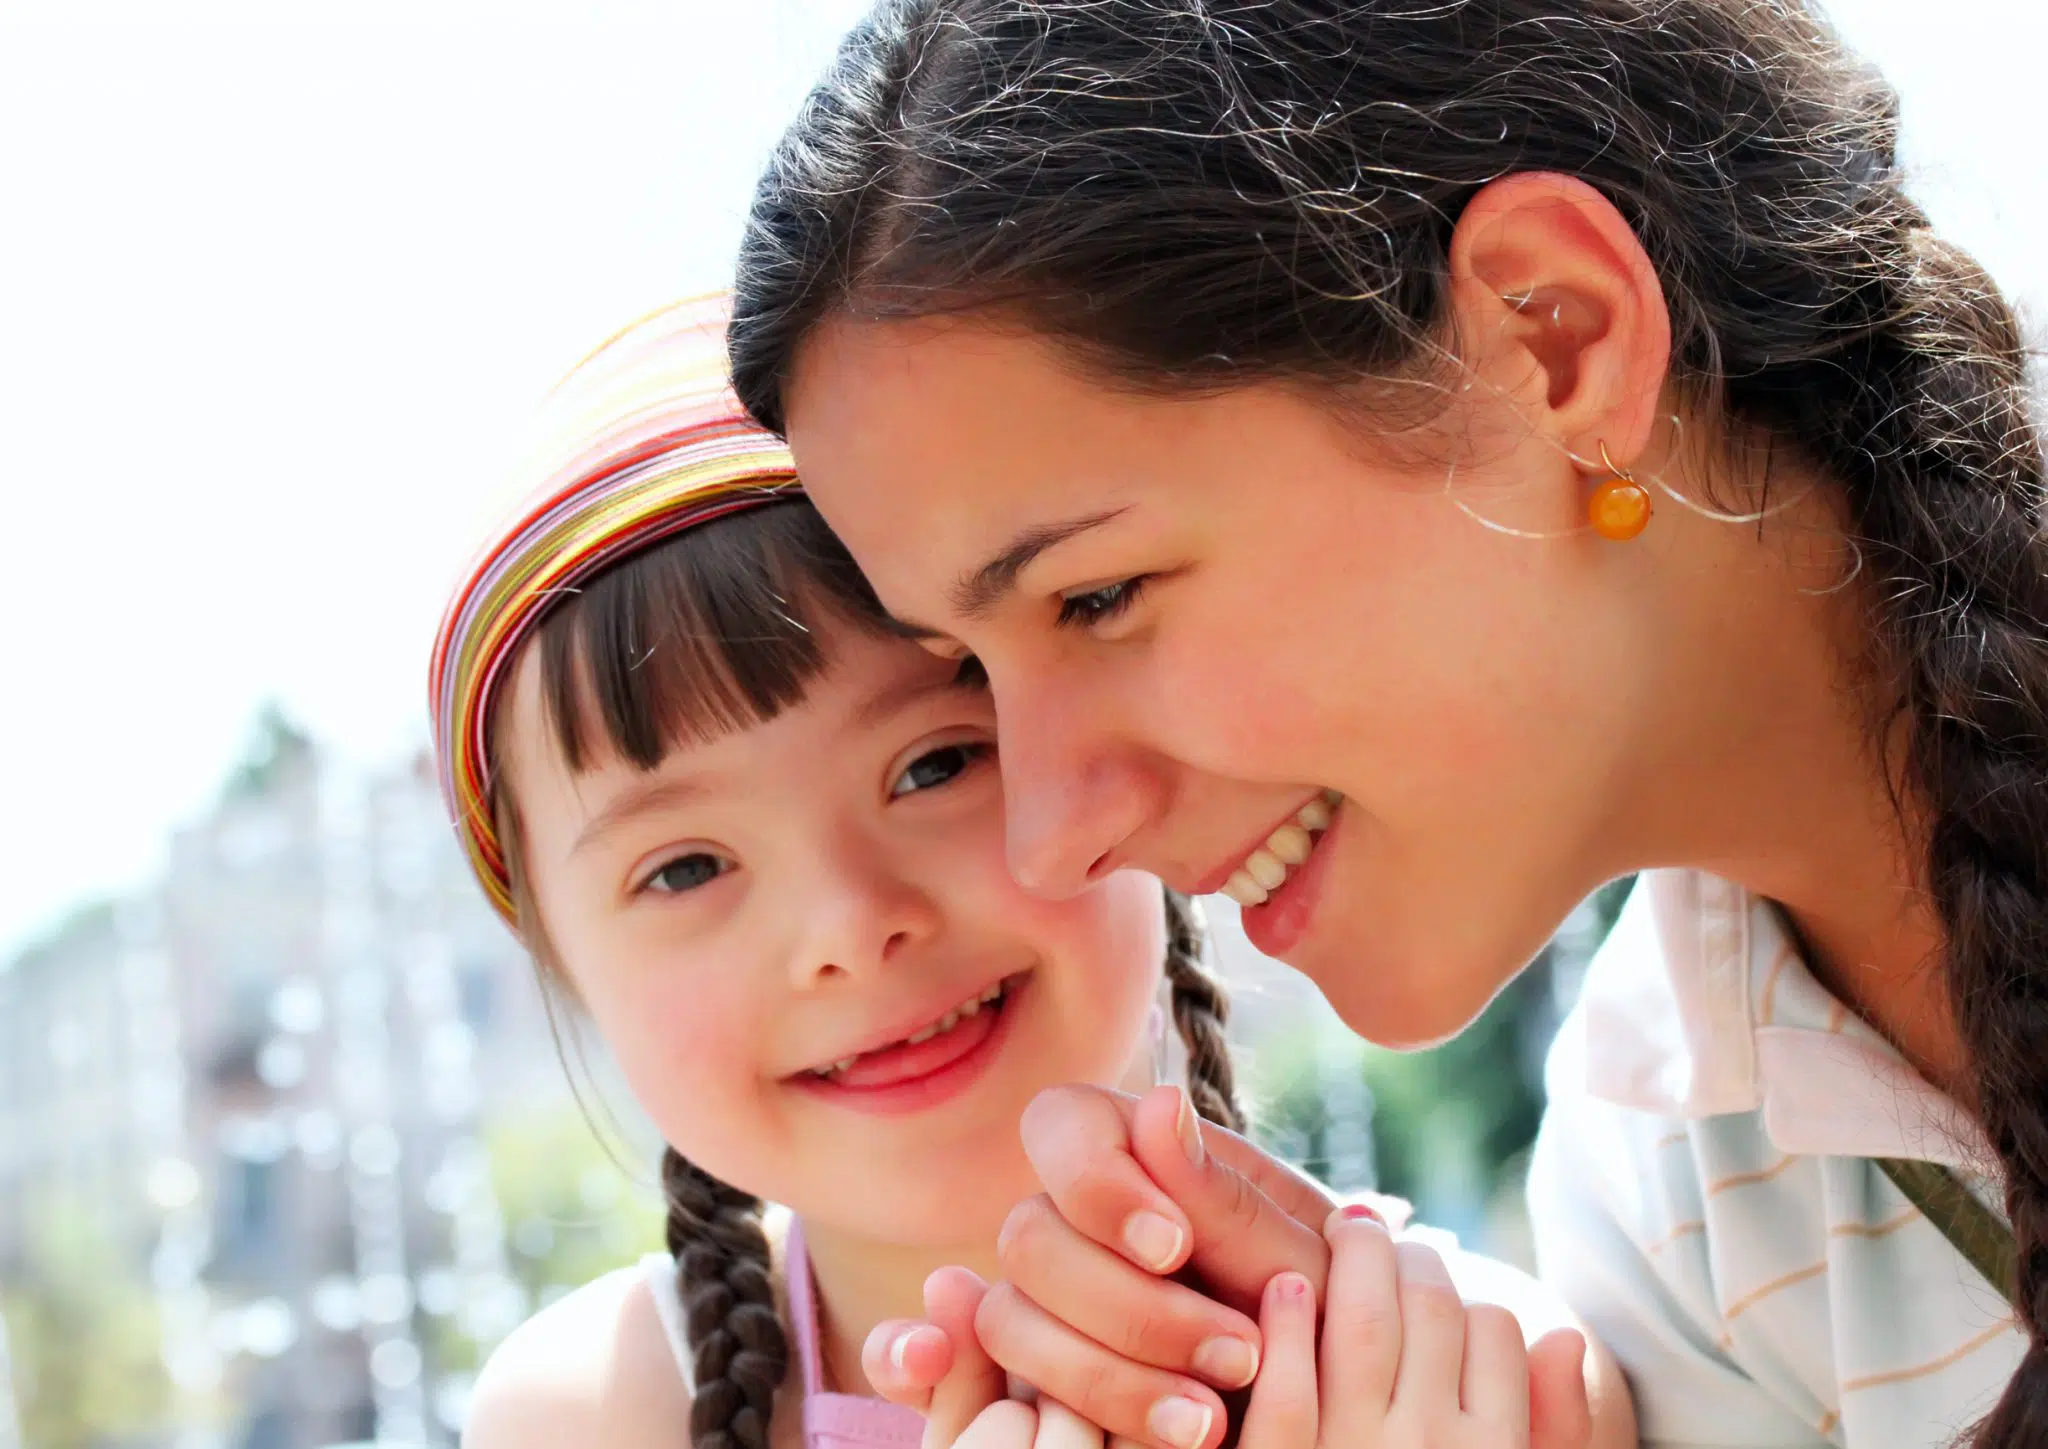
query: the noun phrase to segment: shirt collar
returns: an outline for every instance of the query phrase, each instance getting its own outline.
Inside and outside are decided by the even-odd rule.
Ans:
[[[1644,873],[1587,975],[1582,1001],[1589,1093],[1616,1104],[1686,1119],[1761,1111],[1765,1133],[1779,1150],[1797,1154],[1919,1158],[1982,1173],[1995,1161],[1973,1119],[1912,1069],[1893,1047],[1825,990],[1806,968],[1775,906],[1732,882],[1698,871],[1665,870]]]

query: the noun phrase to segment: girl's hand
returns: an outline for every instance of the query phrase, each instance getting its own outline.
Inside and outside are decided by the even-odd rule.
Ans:
[[[1007,1374],[987,1356],[974,1330],[974,1317],[988,1289],[979,1277],[966,1268],[950,1267],[937,1270],[924,1283],[925,1320],[890,1320],[877,1325],[863,1344],[863,1369],[882,1396],[926,1415],[921,1449],[947,1449],[980,1423],[976,1442],[984,1449],[1031,1449],[1038,1419],[1029,1405],[1011,1404],[1007,1397]],[[1020,1416],[1008,1411],[989,1415],[1006,1404],[1031,1416],[1028,1433]]]
[[[1396,1243],[1369,1208],[1348,1207],[1332,1213],[1324,1228],[1331,1255],[1319,1348],[1315,1291],[1306,1276],[1289,1271],[1268,1283],[1259,1314],[1266,1355],[1245,1416],[1240,1449],[1514,1449],[1531,1445],[1531,1366],[1518,1321],[1503,1307],[1463,1304],[1439,1255],[1424,1244]],[[1574,1354],[1571,1377],[1546,1386],[1542,1413],[1551,1427],[1537,1442],[1545,1449],[1580,1449],[1591,1429],[1584,1385]],[[1558,1388],[1576,1384],[1576,1405],[1555,1397]]]

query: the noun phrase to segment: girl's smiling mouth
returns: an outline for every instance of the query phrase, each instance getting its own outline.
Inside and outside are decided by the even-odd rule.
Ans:
[[[871,1048],[794,1074],[787,1082],[831,1101],[887,1116],[915,1111],[951,1098],[979,1078],[1007,1036],[1016,1005],[1029,983],[1029,971],[1003,978],[912,1031]]]

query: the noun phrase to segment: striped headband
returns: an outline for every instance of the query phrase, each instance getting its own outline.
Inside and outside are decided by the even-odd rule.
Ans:
[[[431,660],[429,690],[436,763],[444,799],[473,869],[494,906],[510,921],[515,915],[506,863],[489,803],[488,735],[492,709],[517,651],[556,602],[611,563],[698,524],[799,493],[793,461],[782,441],[748,421],[727,382],[724,334],[729,302],[716,296],[675,304],[635,324],[603,344],[560,383],[543,407],[543,441],[533,466],[522,475],[544,479],[525,504],[498,527],[467,569],[444,614]]]

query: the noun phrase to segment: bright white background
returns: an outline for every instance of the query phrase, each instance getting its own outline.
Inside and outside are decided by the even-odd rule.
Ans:
[[[87,894],[146,878],[171,827],[205,807],[263,701],[273,698],[350,757],[373,761],[421,741],[424,658],[443,593],[500,489],[512,444],[537,397],[595,341],[655,304],[723,283],[757,164],[863,0],[412,0],[110,3],[106,0],[0,0],[0,828],[0,957]],[[2048,10],[2029,0],[1838,0],[1836,18],[1905,91],[1910,155],[1936,217],[2038,311],[2048,311],[2048,200],[2040,108]]]

